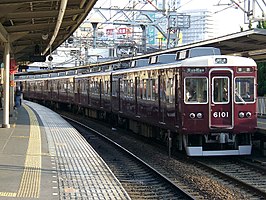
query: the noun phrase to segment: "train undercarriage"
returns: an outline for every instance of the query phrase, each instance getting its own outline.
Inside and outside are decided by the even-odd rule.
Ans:
[[[234,155],[250,155],[251,153],[252,145],[251,138],[251,134],[249,133],[235,134],[230,133],[220,132],[221,133],[216,133],[201,135],[192,134],[190,135],[183,135],[183,142],[187,155],[192,156],[213,156]]]

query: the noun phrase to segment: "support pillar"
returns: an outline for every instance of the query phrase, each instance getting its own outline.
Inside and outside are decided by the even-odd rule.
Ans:
[[[14,89],[15,85],[11,85],[10,83],[9,98],[10,96],[9,103],[9,115],[11,118],[14,114],[14,99],[15,101],[14,96],[14,91],[15,93]],[[14,84],[14,74],[9,74],[9,82]]]
[[[4,101],[3,110],[3,122],[2,127],[5,128],[10,128],[9,115],[9,103],[10,99],[9,96],[10,82],[9,78],[10,68],[10,43],[8,42],[6,43],[4,43],[4,71],[3,92]]]
[[[147,40],[146,33],[146,26],[144,25],[140,25],[140,26],[142,30],[142,53],[145,54],[147,50],[146,43],[146,38]]]

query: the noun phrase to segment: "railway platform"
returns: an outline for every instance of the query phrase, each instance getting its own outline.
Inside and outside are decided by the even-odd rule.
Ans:
[[[46,200],[51,199],[130,199],[127,193],[111,171],[102,159],[74,128],[57,114],[45,107],[31,102],[24,101],[22,106],[15,110],[10,120],[10,128],[0,128],[0,146],[1,150],[0,155],[0,199],[41,199]],[[2,123],[2,113],[0,110],[0,123]]]
[[[262,155],[266,156],[266,117],[264,116],[259,116],[257,124],[257,131],[254,136],[253,139],[254,144],[256,144],[256,145],[260,150],[262,154]],[[264,162],[266,165],[266,160]]]

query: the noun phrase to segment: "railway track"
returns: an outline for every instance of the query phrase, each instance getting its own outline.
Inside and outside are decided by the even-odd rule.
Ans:
[[[115,142],[103,135],[97,131],[92,129],[85,125],[70,118],[64,117],[67,120],[81,133],[100,155],[105,161],[110,168],[119,180],[132,199],[194,199],[193,197],[184,191],[180,188],[173,182],[136,156]]]
[[[99,121],[95,122],[83,117],[77,115],[75,116],[65,113],[66,115],[92,127],[105,135],[106,137],[111,138],[118,144],[127,148],[128,149],[147,163],[184,191],[195,199],[236,199],[234,200],[242,199],[265,199],[264,194],[255,192],[249,188],[244,186],[237,181],[227,177],[221,172],[217,172],[217,170],[212,170],[201,164],[197,164],[195,160],[189,157],[182,155],[177,158],[175,157],[170,158],[165,150],[161,146],[155,145],[150,141],[144,140],[144,141],[135,135],[123,130],[111,131],[111,127],[105,124],[98,123]],[[128,185],[132,183],[132,182],[137,183],[137,182],[141,183],[142,179],[138,179],[133,181],[128,181],[128,179],[121,176],[121,183]],[[115,172],[116,167],[112,168],[113,165],[111,156],[106,159],[111,159],[110,166]],[[133,168],[124,173],[132,175],[132,171],[137,171]],[[134,199],[138,199],[134,195],[139,192],[133,192]],[[122,164],[118,164],[117,166],[121,168]],[[104,145],[100,145],[101,150]],[[87,136],[92,138],[94,136]],[[107,149],[102,151],[108,151]],[[207,157],[209,160],[211,157]],[[116,158],[112,159],[116,161]],[[261,171],[266,171],[262,169]],[[220,161],[221,157],[219,157]]]
[[[246,161],[242,159],[237,159],[224,157],[223,159],[219,158],[201,158],[195,159],[197,163],[209,171],[211,171],[218,174],[218,175],[231,182],[233,182],[244,188],[255,195],[250,198],[266,199],[266,174],[265,167],[256,165]]]

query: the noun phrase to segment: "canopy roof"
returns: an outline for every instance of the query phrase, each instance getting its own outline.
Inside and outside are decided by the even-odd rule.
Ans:
[[[47,55],[65,41],[79,26],[93,7],[97,0],[18,0],[1,0],[0,3],[0,60],[2,63],[4,50],[4,43],[10,40],[11,48],[11,58],[14,58],[17,62],[29,61],[29,56],[40,55]]]
[[[201,46],[206,46],[215,47],[220,49],[222,54],[227,55],[237,55],[242,56],[249,57],[253,58],[256,62],[266,61],[266,29],[251,29],[253,30],[249,30],[241,32],[231,34],[212,39],[207,40],[198,42],[191,44],[178,47],[171,50],[169,50],[169,52],[173,51],[174,52],[178,50],[179,50]]]

